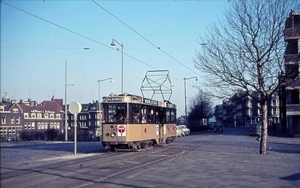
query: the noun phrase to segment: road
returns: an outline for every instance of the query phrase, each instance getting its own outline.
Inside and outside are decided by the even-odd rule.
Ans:
[[[268,150],[267,155],[258,155],[259,142],[254,137],[250,137],[247,129],[226,128],[223,133],[214,133],[210,131],[179,138],[171,145],[163,147],[158,147],[142,152],[112,152],[104,150],[99,142],[78,142],[77,156],[73,156],[73,143],[57,142],[39,142],[1,143],[1,188],[13,187],[17,188],[28,187],[132,187],[239,187],[243,186],[250,187],[298,187],[300,183],[300,138],[268,137]]]

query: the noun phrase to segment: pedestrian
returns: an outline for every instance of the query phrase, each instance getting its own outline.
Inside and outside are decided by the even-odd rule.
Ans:
[[[258,134],[258,136],[256,140],[259,141],[261,140],[261,134]]]

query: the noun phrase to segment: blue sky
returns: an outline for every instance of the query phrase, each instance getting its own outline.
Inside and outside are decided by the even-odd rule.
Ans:
[[[196,50],[202,50],[199,43],[206,42],[199,40],[199,36],[205,34],[206,28],[222,19],[225,9],[232,4],[226,0],[172,1],[54,1],[5,1],[1,3],[1,97],[7,92],[11,99],[24,100],[30,98],[40,103],[44,100],[49,100],[53,94],[57,98],[65,98],[65,60],[68,65],[67,71],[68,83],[75,86],[68,86],[68,103],[75,101],[83,103],[88,103],[98,99],[98,79],[113,78],[114,82],[105,81],[101,83],[101,96],[121,92],[121,61],[120,46],[110,46],[112,39],[124,44],[124,92],[141,95],[140,87],[147,71],[157,69],[169,71],[173,87],[171,101],[178,106],[178,116],[184,115],[184,83],[183,78],[198,76],[198,83],[193,79],[187,80],[187,101],[197,93],[194,84],[201,84],[201,72],[194,68],[193,61]],[[154,99],[161,100],[160,96],[156,95]]]

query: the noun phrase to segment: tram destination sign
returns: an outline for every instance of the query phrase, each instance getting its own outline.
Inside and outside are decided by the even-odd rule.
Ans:
[[[145,104],[149,104],[154,106],[158,106],[158,101],[153,100],[144,98],[144,102]]]
[[[106,97],[105,100],[107,102],[119,102],[123,101],[123,97]]]

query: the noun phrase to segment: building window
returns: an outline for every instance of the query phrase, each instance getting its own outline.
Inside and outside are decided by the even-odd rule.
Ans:
[[[28,123],[27,128],[27,129],[31,129],[31,127],[30,123]]]
[[[50,115],[50,118],[54,118],[54,114],[52,112]]]
[[[38,122],[37,127],[37,129],[41,129],[41,124],[42,123]]]
[[[24,118],[28,118],[28,113],[24,113]]]
[[[18,113],[18,108],[13,108],[13,113]]]
[[[56,114],[56,118],[61,118],[60,114]]]
[[[1,124],[6,124],[6,117],[1,117]]]
[[[16,124],[20,124],[20,118],[19,116],[16,120]]]
[[[252,116],[252,110],[250,109],[247,110],[247,115],[250,116]]]
[[[31,113],[31,118],[36,118],[36,113]]]
[[[15,118],[13,116],[11,119],[11,124],[15,124]]]
[[[42,114],[40,113],[38,113],[37,116],[37,118],[42,118]]]
[[[44,118],[48,118],[48,113],[45,113],[44,116]]]

